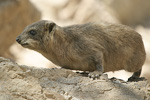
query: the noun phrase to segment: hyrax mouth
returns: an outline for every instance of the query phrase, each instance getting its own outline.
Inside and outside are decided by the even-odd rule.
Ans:
[[[19,43],[23,46],[29,45],[28,44],[28,43]]]
[[[29,44],[25,42],[21,42],[23,41],[19,38],[16,38],[16,40],[20,45],[25,46]]]

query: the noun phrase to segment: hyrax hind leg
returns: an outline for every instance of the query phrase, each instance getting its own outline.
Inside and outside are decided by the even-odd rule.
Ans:
[[[141,68],[139,71],[133,73],[133,74],[129,79],[128,77],[128,82],[134,82],[146,80],[145,79],[144,77],[140,77],[141,72]]]
[[[135,81],[142,81],[146,79],[142,77],[140,78],[141,73],[142,69],[142,67],[145,61],[146,55],[144,50],[139,50],[141,49],[137,50],[134,51],[136,51],[132,57],[128,59],[130,60],[127,62],[127,66],[129,66],[125,69],[130,72],[134,72],[132,76],[128,79],[128,82]]]

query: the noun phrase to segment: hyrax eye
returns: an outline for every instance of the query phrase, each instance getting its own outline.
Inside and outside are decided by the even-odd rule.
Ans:
[[[33,36],[36,35],[37,32],[34,30],[30,30],[29,33],[30,34]]]

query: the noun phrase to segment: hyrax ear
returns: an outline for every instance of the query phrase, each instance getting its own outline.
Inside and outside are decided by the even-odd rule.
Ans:
[[[54,29],[56,25],[55,23],[51,22],[47,22],[45,26],[47,32],[48,31],[50,34],[53,30],[54,32]]]

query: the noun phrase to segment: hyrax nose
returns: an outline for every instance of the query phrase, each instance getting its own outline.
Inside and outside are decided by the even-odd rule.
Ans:
[[[17,36],[16,41],[19,43],[21,43],[21,38],[20,40]]]

